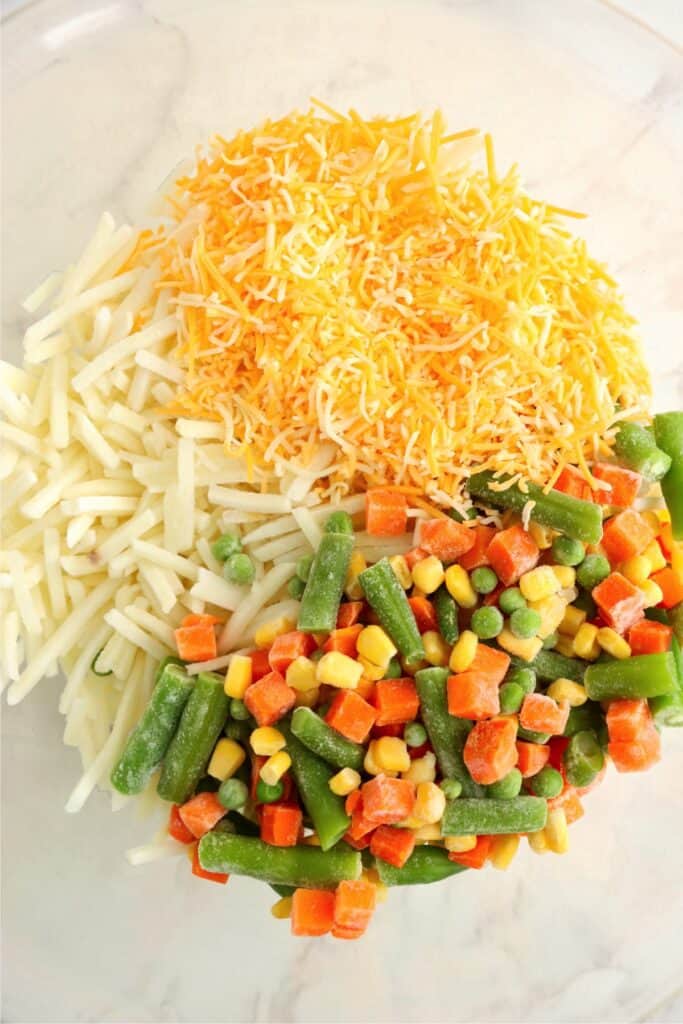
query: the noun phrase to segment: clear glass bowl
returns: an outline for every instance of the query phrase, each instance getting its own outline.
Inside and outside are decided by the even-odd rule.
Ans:
[[[609,261],[642,321],[660,407],[682,406],[680,282],[681,59],[671,45],[605,4],[588,0],[455,2],[230,2],[226,0],[33,0],[4,22],[3,357],[16,360],[25,319],[18,302],[49,270],[60,267],[77,253],[104,207],[121,217],[139,216],[169,170],[214,129],[226,133],[319,96],[333,105],[389,114],[442,105],[451,125],[487,127],[495,136],[499,163],[520,162],[531,192],[593,215],[584,230],[596,251]],[[59,683],[52,679],[3,716],[5,1018],[18,1021],[585,1021],[680,1020],[683,815],[681,809],[682,737],[667,733],[663,764],[643,777],[610,777],[586,802],[586,817],[571,829],[572,849],[568,857],[536,857],[525,847],[508,873],[470,873],[437,886],[392,892],[362,943],[297,940],[267,913],[272,899],[265,887],[235,878],[222,890],[191,878],[184,860],[131,869],[121,851],[148,838],[145,826],[127,812],[114,816],[96,793],[79,816],[66,817],[62,806],[80,769],[74,752],[61,745],[62,722],[56,709]]]

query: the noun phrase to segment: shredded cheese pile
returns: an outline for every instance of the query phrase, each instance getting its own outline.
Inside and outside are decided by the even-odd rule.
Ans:
[[[363,121],[354,111],[345,117],[325,107],[323,113],[293,114],[227,140],[216,135],[190,175],[180,178],[170,200],[179,223],[195,216],[195,229],[179,231],[161,246],[162,283],[172,288],[182,321],[177,353],[186,376],[169,411],[180,415],[225,421],[227,447],[261,462],[305,463],[323,440],[338,444],[339,456],[330,484],[340,492],[385,482],[411,484],[449,505],[472,468],[490,468],[550,485],[567,462],[582,465],[609,444],[616,405],[630,418],[648,407],[649,376],[616,283],[563,225],[562,215],[579,216],[536,200],[522,190],[516,168],[499,177],[490,140],[473,130],[448,135],[441,115]]]

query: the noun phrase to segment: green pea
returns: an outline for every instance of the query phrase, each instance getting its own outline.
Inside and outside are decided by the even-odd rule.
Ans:
[[[550,734],[546,734],[531,730],[524,729],[523,727],[519,727],[517,735],[518,739],[542,745],[546,744],[550,738]]]
[[[235,533],[223,533],[211,546],[211,550],[214,557],[220,562],[224,562],[232,555],[241,552],[242,548],[242,544],[240,539]]]
[[[440,787],[448,800],[454,800],[461,796],[462,790],[462,785],[459,780],[452,778],[445,778],[440,782]]]
[[[494,571],[487,567],[478,567],[472,571],[470,579],[473,587],[476,592],[483,595],[493,592],[498,584],[498,579]]]
[[[478,638],[483,640],[492,639],[499,635],[503,627],[504,622],[503,617],[499,609],[493,606],[478,608],[472,616],[471,623],[471,628]]]
[[[427,733],[424,727],[421,723],[415,721],[407,724],[404,729],[404,739],[407,745],[411,747],[420,747],[427,741]]]
[[[529,782],[530,787],[534,795],[548,799],[554,798],[560,794],[563,788],[564,784],[562,776],[560,772],[550,766],[546,765],[541,771],[531,778]]]
[[[348,534],[352,535],[354,531],[353,523],[351,517],[345,511],[336,511],[329,516],[325,524],[324,529],[325,533],[333,533]]]
[[[229,778],[222,783],[218,791],[218,799],[222,806],[229,810],[236,810],[244,806],[248,798],[249,791],[247,785],[241,780],[237,778]]]
[[[397,656],[393,656],[390,661],[385,671],[384,676],[385,679],[398,678],[403,678],[403,670],[400,661]]]
[[[565,772],[569,783],[579,788],[590,785],[602,769],[604,765],[604,755],[596,735],[590,729],[577,732],[571,739],[564,753]]]
[[[518,796],[521,790],[523,780],[521,773],[517,768],[513,768],[506,776],[494,783],[490,784],[487,788],[487,796],[494,799],[512,799]]]
[[[314,558],[314,554],[307,554],[298,559],[295,568],[296,575],[303,583],[307,582],[310,573]]]
[[[230,716],[237,721],[245,721],[250,718],[250,713],[243,701],[233,698],[230,703]]]
[[[522,689],[525,694],[534,692],[536,687],[536,674],[533,669],[525,667],[518,667],[511,670],[508,674],[506,682],[511,684],[515,684]]]
[[[519,608],[512,613],[509,621],[510,629],[515,636],[525,639],[535,637],[541,627],[542,622],[540,614],[536,610],[529,608]]]
[[[544,650],[552,650],[556,645],[558,641],[559,637],[559,633],[555,631],[543,639],[542,648]]]
[[[577,566],[584,560],[585,554],[585,549],[583,544],[577,540],[563,535],[555,538],[552,544],[552,555],[556,563],[568,566]]]
[[[609,576],[611,570],[609,562],[603,555],[589,553],[578,568],[576,576],[578,584],[588,590],[591,590]]]
[[[284,784],[280,780],[274,785],[270,785],[259,779],[257,783],[256,792],[256,803],[274,803],[281,799],[284,792]]]
[[[512,682],[507,682],[500,687],[499,692],[500,710],[501,714],[512,714],[518,711],[524,699],[525,693],[522,687]]]
[[[501,611],[506,615],[510,615],[518,609],[522,609],[527,607],[527,603],[519,588],[515,587],[510,587],[503,591],[499,596],[498,603]]]
[[[299,576],[295,575],[289,581],[287,585],[287,590],[290,596],[296,600],[300,600],[305,589],[305,583]]]
[[[224,574],[227,580],[241,586],[245,586],[251,584],[255,577],[255,567],[250,557],[244,553],[235,553],[228,558],[224,566]]]

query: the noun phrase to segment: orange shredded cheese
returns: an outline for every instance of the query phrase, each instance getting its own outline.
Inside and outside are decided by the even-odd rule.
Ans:
[[[648,408],[649,380],[631,318],[612,279],[560,219],[580,215],[533,199],[522,189],[515,166],[503,174],[497,169],[491,139],[471,130],[447,136],[443,116],[364,120],[353,110],[346,117],[320,104],[322,110],[288,116],[227,139],[217,135],[197,158],[195,171],[179,179],[171,197],[172,219],[180,221],[194,210],[203,212],[195,228],[161,242],[162,285],[170,287],[182,321],[176,356],[187,374],[169,413],[225,421],[228,451],[249,452],[256,463],[305,463],[323,441],[338,445],[338,458],[325,486],[340,493],[363,485],[412,485],[439,503],[452,504],[470,471],[488,468],[547,485],[567,462],[580,465],[610,444],[616,403],[629,419]]]

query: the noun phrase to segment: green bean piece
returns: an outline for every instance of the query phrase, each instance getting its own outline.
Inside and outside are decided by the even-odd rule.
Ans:
[[[482,800],[461,798],[447,803],[441,824],[443,836],[464,835],[527,833],[537,831],[545,827],[547,816],[547,803],[543,798],[524,796],[520,796],[510,799],[502,800],[490,799]]]
[[[591,784],[603,768],[605,761],[603,752],[595,733],[586,729],[572,736],[563,756],[566,778],[571,785],[582,788]]]
[[[354,529],[352,520],[348,513],[341,511],[336,511],[331,513],[326,522],[323,530],[327,533],[344,534],[353,535]]]
[[[433,606],[435,610],[440,634],[448,644],[454,645],[459,638],[458,607],[455,601],[443,583],[431,597]]]
[[[288,582],[287,587],[288,595],[296,600],[300,600],[303,595],[305,588],[305,584],[299,577],[295,575]]]
[[[306,583],[309,577],[314,558],[314,554],[307,554],[299,558],[296,563],[295,570],[297,577],[304,583]]]
[[[301,742],[286,725],[280,723],[278,727],[286,737],[287,749],[292,761],[291,769],[300,797],[318,835],[322,850],[327,851],[339,841],[350,825],[350,817],[345,813],[345,799],[333,793],[329,787],[329,782],[336,771]]]
[[[360,854],[346,846],[327,851],[311,846],[278,847],[270,845],[255,837],[208,832],[199,842],[199,860],[202,867],[207,871],[249,876],[276,885],[283,885],[299,888],[334,889],[342,880],[355,880],[360,877],[362,866]]]
[[[483,797],[485,790],[473,781],[464,763],[463,752],[466,740],[472,727],[472,723],[466,720],[457,718],[448,713],[446,685],[450,670],[445,668],[433,667],[418,671],[414,677],[420,700],[422,717],[443,776],[460,782],[464,795],[468,797]]]
[[[359,582],[368,601],[380,620],[381,624],[405,659],[416,663],[424,658],[425,654],[422,641],[415,618],[405,593],[388,560],[384,558],[359,574]]]
[[[184,709],[178,728],[165,756],[157,790],[160,798],[177,803],[184,803],[193,792],[207,765],[216,742],[227,720],[230,700],[224,693],[224,678],[212,673],[199,673],[192,693]]]
[[[115,789],[126,795],[138,794],[144,790],[151,776],[159,766],[166,755],[193,689],[193,682],[183,666],[168,662],[162,670],[142,717],[129,736],[122,754],[111,774],[111,782]]]
[[[671,465],[661,480],[661,488],[671,519],[672,534],[675,540],[683,540],[683,412],[669,412],[654,416],[654,428],[656,443],[671,459]]]
[[[402,868],[397,868],[380,858],[376,860],[376,869],[382,883],[388,886],[427,884],[437,882],[466,870],[465,866],[449,859],[447,851],[438,847],[418,846]]]
[[[676,666],[672,652],[638,655],[626,659],[601,662],[597,662],[589,666],[585,674],[585,686],[589,699],[597,701],[620,699],[638,699],[655,697],[675,692],[677,685]]]
[[[340,769],[350,767],[358,771],[362,771],[365,754],[364,746],[348,739],[324,721],[315,711],[302,705],[294,711],[291,720],[291,731],[308,749],[328,763]]]
[[[550,734],[546,734],[539,732],[518,727],[517,736],[518,739],[537,744],[544,745],[551,739]]]
[[[679,643],[683,645],[683,601],[668,611],[668,620],[673,629],[675,637],[676,637]]]
[[[671,653],[673,657],[677,676],[677,688],[673,693],[656,697],[650,700],[650,708],[658,725],[678,728],[683,727],[683,655],[676,633],[672,638]]]
[[[655,606],[645,609],[645,618],[651,621],[656,621],[666,625],[672,624],[666,610]]]
[[[335,627],[339,608],[354,544],[353,535],[344,533],[325,533],[322,538],[312,564],[301,602],[298,621],[298,628],[306,632],[331,632]]]
[[[591,502],[584,501],[555,490],[545,494],[542,488],[528,481],[523,492],[517,483],[501,491],[491,489],[489,484],[498,479],[490,470],[471,475],[467,483],[468,492],[488,506],[514,509],[521,511],[530,499],[534,504],[530,519],[559,531],[574,539],[597,544],[602,536],[602,516],[601,507]]]
[[[241,552],[242,548],[242,544],[240,539],[236,534],[227,532],[221,535],[211,546],[211,551],[214,557],[217,561],[224,562],[232,555]]]
[[[398,658],[394,655],[391,659],[384,674],[384,679],[398,678],[402,678],[404,674],[403,669]]]
[[[615,438],[614,451],[621,462],[628,468],[640,473],[647,479],[653,481],[660,480],[670,468],[671,458],[657,446],[653,432],[635,423],[623,422],[620,426]]]
[[[551,799],[559,795],[562,791],[564,783],[561,773],[551,766],[546,765],[535,775],[529,781],[529,788],[534,795],[546,799]]]
[[[520,687],[525,694],[532,693],[536,690],[536,675],[533,669],[525,666],[517,667],[511,667],[507,675],[506,682]]]
[[[568,657],[553,651],[541,650],[531,662],[526,662],[514,656],[511,660],[514,668],[525,668],[533,670],[541,681],[552,682],[559,678],[566,678],[579,683],[583,682],[586,666],[586,662],[579,659]]]
[[[517,768],[513,768],[508,774],[498,781],[487,786],[487,797],[491,799],[509,800],[518,797],[522,787],[523,779],[521,773]]]
[[[570,738],[580,731],[591,730],[597,732],[604,722],[604,715],[599,705],[591,701],[588,701],[581,706],[571,708],[565,729],[563,735]]]

